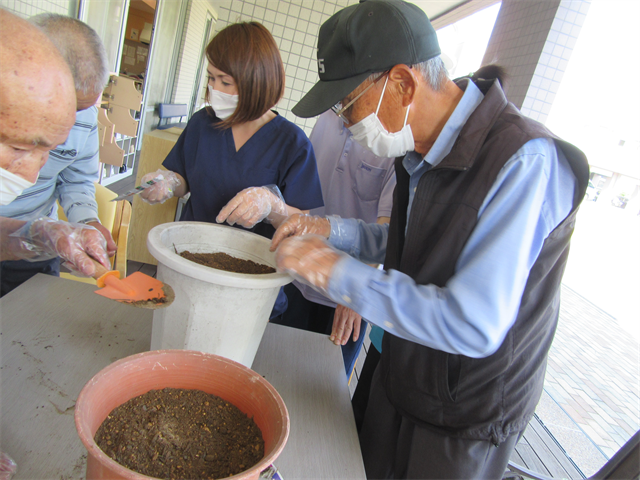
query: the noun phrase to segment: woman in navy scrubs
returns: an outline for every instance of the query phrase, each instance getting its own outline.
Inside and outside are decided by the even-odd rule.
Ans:
[[[142,182],[161,177],[160,181],[140,194],[149,203],[161,203],[174,196],[180,197],[191,194],[182,212],[181,221],[225,222],[248,229],[271,239],[278,223],[291,214],[323,206],[322,196],[313,149],[308,137],[299,127],[282,117],[272,109],[283,96],[285,85],[285,71],[277,45],[268,30],[258,22],[231,24],[218,33],[207,46],[208,78],[207,107],[195,112],[163,164],[166,169],[144,175]],[[271,317],[281,314],[286,308],[286,297],[281,291]]]

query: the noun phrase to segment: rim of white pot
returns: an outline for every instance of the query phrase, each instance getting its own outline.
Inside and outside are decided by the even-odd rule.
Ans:
[[[204,282],[232,287],[262,289],[278,287],[288,284],[293,280],[291,276],[285,273],[257,274],[244,274],[220,270],[197,264],[178,255],[173,248],[163,244],[162,236],[174,230],[189,228],[208,229],[226,229],[229,235],[240,237],[247,236],[254,241],[270,245],[270,240],[258,234],[225,225],[214,224],[205,222],[172,222],[155,226],[149,232],[147,240],[147,246],[151,255],[164,265],[182,274]]]

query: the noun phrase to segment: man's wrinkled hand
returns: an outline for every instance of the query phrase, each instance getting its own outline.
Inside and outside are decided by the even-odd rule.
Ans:
[[[53,220],[47,217],[42,217],[25,224],[22,228],[10,235],[17,243],[14,253],[21,259],[32,261],[39,261],[51,259],[60,256],[65,267],[78,274],[85,276],[93,276],[95,268],[92,258],[102,264],[105,268],[110,269],[106,240],[102,233],[92,226]]]
[[[294,214],[284,221],[277,229],[273,237],[270,250],[275,251],[283,240],[290,237],[314,234],[324,238],[329,238],[331,231],[331,226],[330,221],[323,217],[304,214]]]
[[[337,262],[345,255],[329,245],[326,240],[317,235],[307,235],[286,238],[280,244],[276,252],[276,263],[279,270],[290,274],[295,278],[313,287],[322,293],[326,293],[332,269]]]
[[[359,338],[361,325],[361,315],[346,306],[338,305],[335,311],[331,335],[329,339],[337,345],[346,345],[352,332],[353,334],[352,338],[354,342]]]
[[[117,252],[117,247],[113,239],[111,234],[108,229],[103,226],[100,222],[90,222],[86,224],[97,229],[104,237],[106,241],[106,248],[108,256],[111,257]]]

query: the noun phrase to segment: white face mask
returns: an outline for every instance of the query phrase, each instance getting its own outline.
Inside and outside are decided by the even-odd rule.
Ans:
[[[410,125],[406,125],[410,106],[408,105],[403,127],[399,132],[391,133],[387,131],[381,123],[377,115],[385,92],[388,79],[387,76],[376,112],[371,114],[359,122],[348,128],[353,135],[353,139],[366,148],[370,150],[376,155],[382,157],[396,157],[405,155],[408,151],[413,151],[415,147],[414,140]]]
[[[236,109],[238,102],[238,95],[233,95],[221,92],[212,88],[212,86],[208,84],[209,99],[209,103],[215,112],[217,117],[223,120],[232,115]]]
[[[4,169],[0,168],[0,205],[4,206],[9,204],[25,190],[35,184],[27,180]]]

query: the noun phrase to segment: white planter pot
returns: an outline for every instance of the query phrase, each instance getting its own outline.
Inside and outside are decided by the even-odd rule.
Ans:
[[[257,234],[227,226],[201,222],[176,222],[156,226],[149,232],[147,243],[149,251],[158,261],[157,278],[171,286],[175,292],[175,301],[168,307],[154,311],[151,345],[151,350],[180,349],[196,350],[227,357],[250,368],[259,345],[280,288],[293,280],[288,274],[241,274],[219,270],[194,263],[181,257],[178,253],[188,250],[194,253],[208,253],[223,252],[235,257],[275,267],[275,254],[269,251],[270,240]]]

